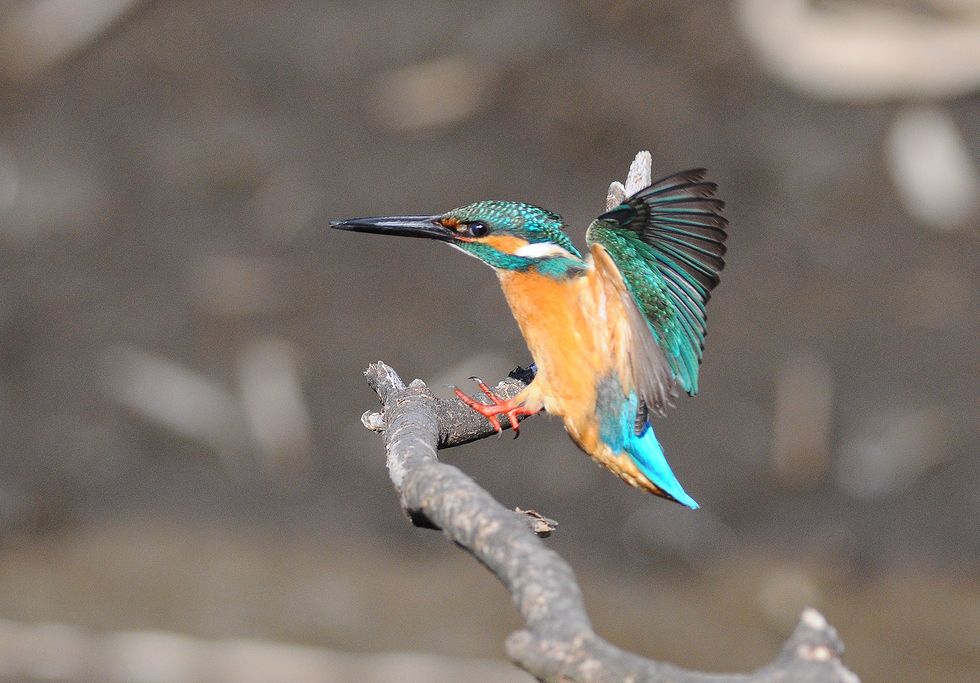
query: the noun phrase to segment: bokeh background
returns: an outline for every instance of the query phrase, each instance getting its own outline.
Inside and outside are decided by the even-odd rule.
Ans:
[[[562,212],[577,242],[638,149],[652,150],[655,176],[702,164],[719,185],[732,223],[728,267],[712,301],[701,397],[681,401],[656,427],[680,478],[704,508],[695,513],[631,490],[576,451],[555,419],[534,418],[519,441],[491,439],[443,453],[506,504],[538,509],[561,524],[549,543],[575,566],[599,634],[643,655],[712,671],[746,671],[771,660],[806,604],[819,608],[842,633],[848,664],[866,680],[976,681],[980,675],[980,460],[977,456],[978,234],[980,208],[980,6],[972,0],[661,2],[143,2],[136,0],[7,0],[0,7],[0,679],[25,681],[530,680],[504,661],[502,641],[519,622],[504,590],[468,556],[405,520],[386,475],[380,440],[358,421],[376,403],[360,372],[378,358],[442,391],[473,374],[499,378],[529,357],[490,270],[437,245],[329,232],[327,219],[362,215],[437,212],[484,198],[524,199]]]

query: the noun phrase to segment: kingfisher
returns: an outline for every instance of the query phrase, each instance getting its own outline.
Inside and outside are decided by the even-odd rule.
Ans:
[[[728,224],[714,183],[704,181],[706,169],[692,169],[657,180],[592,221],[587,231],[588,256],[583,257],[566,234],[566,225],[560,215],[528,203],[493,200],[481,201],[440,214],[359,218],[330,222],[339,230],[425,238],[444,242],[492,266],[537,367],[533,380],[512,400],[501,399],[480,379],[472,377],[491,403],[480,403],[455,387],[455,394],[500,432],[503,415],[517,433],[519,417],[543,411],[562,417],[565,429],[580,449],[631,485],[696,510],[699,506],[674,475],[651,425],[651,416],[660,415],[680,391],[696,395],[706,332],[706,304],[723,268]]]

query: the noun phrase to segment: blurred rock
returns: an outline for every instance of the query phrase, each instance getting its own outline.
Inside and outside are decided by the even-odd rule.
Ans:
[[[510,664],[486,660],[449,657],[420,653],[358,654],[252,639],[209,641],[182,634],[159,631],[122,631],[102,634],[67,624],[29,624],[0,619],[0,677],[10,680],[102,681],[106,683],[267,683],[271,681],[288,681],[292,683],[321,683],[325,681],[357,681],[363,683],[452,683],[463,680],[473,683],[529,682],[530,677]]]
[[[245,424],[237,402],[229,393],[207,377],[175,361],[148,353],[133,347],[117,347],[103,354],[102,361],[105,367],[105,390],[114,401],[159,425],[175,431],[182,436],[204,443],[217,451],[231,475],[239,479],[248,479],[249,465],[243,461]]]
[[[472,116],[483,103],[494,78],[490,70],[466,56],[458,55],[382,72],[375,77],[369,87],[371,106],[369,111],[383,125],[396,130],[407,130],[433,128],[459,122]]]
[[[818,355],[800,354],[786,360],[777,372],[775,394],[775,409],[771,458],[773,469],[778,479],[785,485],[802,488],[813,488],[820,480],[827,467],[833,410],[833,384],[830,365]]]
[[[822,603],[818,582],[803,567],[773,565],[765,576],[761,578],[758,594],[758,604],[764,616],[780,631],[792,628],[804,608]]]
[[[807,0],[740,0],[736,6],[737,25],[766,68],[785,83],[811,96],[863,102],[901,98],[915,99],[949,97],[975,92],[980,86],[980,16],[968,12],[937,18],[878,3],[842,2],[832,3],[814,3]]]
[[[980,171],[971,157],[966,143],[949,113],[938,107],[917,106],[904,109],[895,119],[889,133],[886,146],[886,159],[889,171],[906,211],[926,227],[939,231],[969,229],[975,232],[980,224]],[[980,33],[976,38],[980,46]]]
[[[238,363],[238,376],[243,408],[250,431],[256,443],[261,466],[267,476],[284,478],[296,484],[301,481],[308,483],[312,460],[311,420],[301,384],[299,365],[300,352],[287,341],[275,338],[260,338],[249,343],[240,353]]]
[[[30,0],[17,4],[0,22],[0,71],[10,79],[29,80],[45,69],[62,61],[98,38],[129,12],[141,4],[141,0]]]
[[[185,265],[185,280],[188,291],[200,307],[212,314],[232,316],[259,315],[281,312],[291,304],[290,293],[291,270],[287,264],[277,259],[245,256],[215,255],[211,256],[195,256]]]
[[[80,671],[88,675],[90,663],[90,644],[81,629],[70,625],[49,623],[43,624],[22,625],[0,619],[0,675],[11,678],[28,677],[49,680],[69,680],[78,676]]]
[[[100,664],[95,675],[105,681],[125,681],[129,683],[175,683],[186,681],[207,680],[203,668],[206,646],[193,638],[180,634],[147,631],[114,633],[103,637],[102,642],[95,641],[89,635],[89,648],[101,651]]]
[[[112,194],[100,169],[74,155],[68,156],[64,150],[39,149],[8,151],[0,148],[0,240],[25,243],[52,235],[67,235],[75,237],[91,238],[98,234],[112,205]],[[31,163],[25,167],[18,163],[16,158],[25,152]]]
[[[916,410],[879,412],[859,426],[858,434],[844,443],[836,475],[838,486],[853,496],[864,498],[872,498],[890,495],[914,486],[916,480],[934,466],[947,460],[955,450],[956,444],[962,436],[957,425],[962,423],[952,408],[935,406]],[[969,412],[972,406],[966,405],[962,410]]]

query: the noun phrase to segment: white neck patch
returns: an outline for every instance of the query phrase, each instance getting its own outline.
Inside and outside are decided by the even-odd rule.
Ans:
[[[530,243],[521,247],[514,252],[514,255],[522,257],[535,259],[539,258],[556,257],[560,257],[573,258],[571,253],[562,247],[552,242],[539,242],[535,243]]]

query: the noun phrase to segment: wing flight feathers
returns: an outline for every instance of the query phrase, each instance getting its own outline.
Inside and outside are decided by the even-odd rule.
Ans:
[[[664,392],[663,373],[669,370],[670,385],[675,381],[692,396],[697,392],[698,369],[701,361],[706,333],[705,306],[724,266],[728,222],[721,214],[725,204],[714,196],[718,186],[704,181],[705,169],[692,169],[666,177],[641,190],[595,220],[586,235],[596,265],[600,261],[596,247],[600,247],[628,291],[640,319],[638,323],[645,337],[654,340],[660,355],[643,352],[644,362],[664,364],[665,369],[651,371],[657,381],[645,385],[649,394],[642,394],[656,409],[666,403],[671,392]]]

